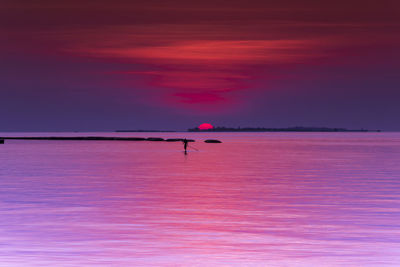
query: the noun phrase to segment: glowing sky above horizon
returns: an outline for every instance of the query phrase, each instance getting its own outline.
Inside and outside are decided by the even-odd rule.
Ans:
[[[287,0],[279,1],[148,1],[142,3],[124,0],[108,1],[48,0],[28,1],[4,0],[0,5],[0,72],[0,111],[5,115],[0,126],[0,131],[43,130],[187,129],[206,121],[219,126],[260,126],[264,127],[317,126],[398,130],[400,71],[400,2],[392,0],[370,1],[353,0],[332,2]]]

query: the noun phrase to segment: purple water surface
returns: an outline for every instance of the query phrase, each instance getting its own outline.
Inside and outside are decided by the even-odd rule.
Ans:
[[[105,141],[37,141],[7,140],[0,148],[0,266],[331,266],[400,266],[400,133],[73,133],[1,133],[1,136],[65,136],[80,135],[158,137],[170,138],[181,137],[193,138],[198,141],[190,144],[196,148],[184,155],[182,143]],[[206,144],[201,141],[208,138],[222,139],[223,144]]]

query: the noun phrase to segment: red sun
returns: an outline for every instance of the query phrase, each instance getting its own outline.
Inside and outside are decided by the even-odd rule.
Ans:
[[[207,130],[215,128],[210,124],[208,123],[204,123],[202,124],[198,127],[200,130]]]

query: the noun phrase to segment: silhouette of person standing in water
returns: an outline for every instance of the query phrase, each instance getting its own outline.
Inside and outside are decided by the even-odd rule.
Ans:
[[[188,141],[185,137],[182,141],[184,145],[184,150],[186,154],[187,152]]]

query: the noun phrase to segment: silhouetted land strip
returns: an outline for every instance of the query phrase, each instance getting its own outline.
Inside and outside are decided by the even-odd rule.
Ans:
[[[69,137],[57,137],[51,136],[49,137],[0,137],[0,139],[7,139],[28,140],[102,140],[113,141],[111,140],[120,141],[144,141],[149,139],[138,137],[109,137],[89,136]]]
[[[158,130],[117,130],[114,132],[176,132],[178,131],[174,131]]]
[[[213,129],[201,130],[198,128],[192,128],[187,130],[190,132],[380,132],[380,130],[375,130],[373,131],[364,129],[360,129],[352,130],[344,128],[339,128],[317,127],[299,127],[277,128],[270,128],[256,127],[258,128],[246,127],[242,128],[240,127],[236,128],[224,127],[214,127]]]
[[[184,140],[181,138],[169,138],[171,139],[167,139],[164,141],[169,142],[181,142]],[[189,142],[195,142],[195,140],[191,139],[185,139]]]
[[[138,137],[112,137],[90,136],[78,136],[72,137],[52,136],[47,137],[0,137],[0,144],[4,144],[4,140],[8,139],[11,140],[44,140],[67,141],[121,141],[145,141],[168,142],[181,142],[185,139],[182,138],[174,138],[166,139],[158,137],[150,137],[146,138]],[[195,139],[186,139],[189,142],[195,142]]]

